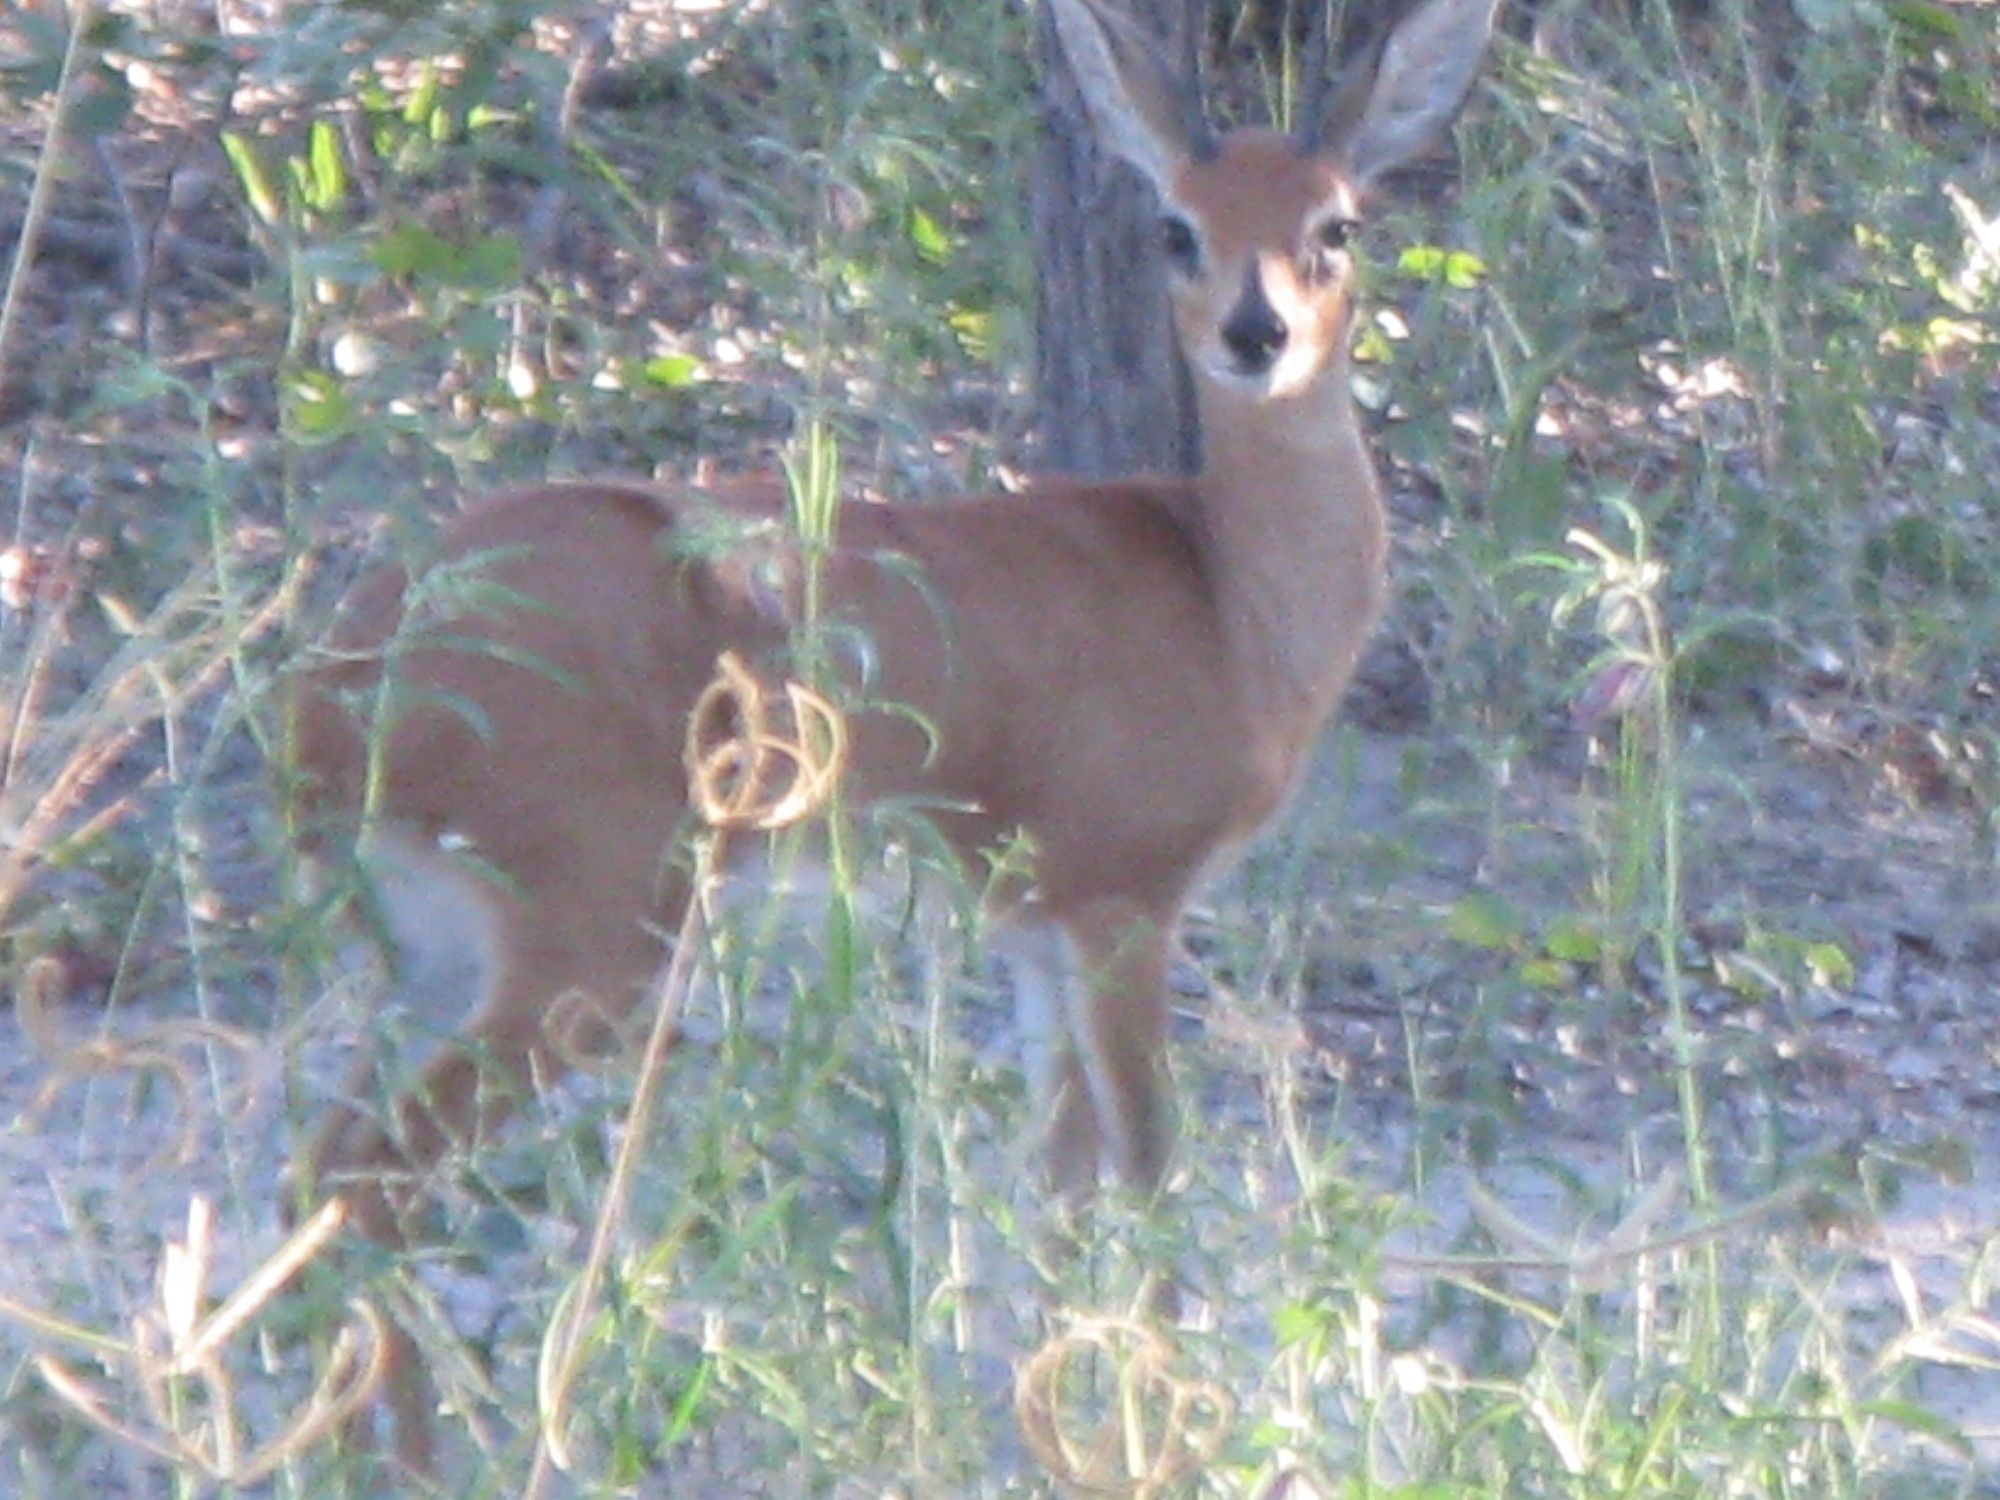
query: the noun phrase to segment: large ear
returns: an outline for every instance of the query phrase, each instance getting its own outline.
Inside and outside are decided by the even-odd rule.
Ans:
[[[1381,50],[1365,99],[1342,142],[1335,142],[1354,186],[1364,194],[1384,173],[1413,159],[1430,146],[1457,115],[1478,73],[1491,35],[1497,0],[1425,0],[1390,35]]]
[[[1212,137],[1203,115],[1197,82],[1175,70],[1152,38],[1123,13],[1095,0],[1048,0],[1066,56],[1103,148],[1127,161],[1147,177],[1164,197],[1168,191],[1176,164],[1185,158],[1206,155],[1212,148]]]

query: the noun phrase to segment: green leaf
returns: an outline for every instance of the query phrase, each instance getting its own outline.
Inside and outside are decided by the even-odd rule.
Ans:
[[[697,1365],[693,1374],[674,1401],[659,1446],[665,1448],[681,1441],[691,1432],[712,1378],[714,1363],[709,1357],[703,1356]]]
[[[1889,0],[1883,10],[1902,29],[1931,38],[1957,41],[1964,36],[1964,25],[1948,6],[1935,3],[1931,0]]]
[[[986,359],[992,352],[995,324],[992,312],[982,309],[960,308],[949,314],[948,322],[963,352],[976,359]]]
[[[1272,1329],[1278,1348],[1288,1348],[1296,1346],[1323,1334],[1327,1325],[1327,1315],[1322,1309],[1303,1303],[1294,1302],[1280,1306],[1272,1318]]]
[[[1403,275],[1434,283],[1441,283],[1458,290],[1473,290],[1487,278],[1488,268],[1483,260],[1472,252],[1431,245],[1412,245],[1404,248],[1398,257],[1397,269]]]
[[[1804,957],[1812,983],[1817,987],[1832,990],[1844,990],[1852,987],[1855,981],[1856,971],[1851,957],[1837,944],[1830,942],[1814,942],[1805,949]]]
[[[288,426],[300,439],[321,442],[350,430],[354,416],[352,404],[343,385],[335,375],[324,370],[307,370],[294,377],[287,392]]]
[[[435,63],[425,62],[417,85],[405,103],[402,114],[405,123],[414,126],[424,126],[438,109],[443,86]]]
[[[1574,985],[1575,975],[1571,965],[1563,961],[1550,958],[1529,958],[1519,963],[1515,976],[1525,985],[1541,991],[1566,991]]]
[[[929,264],[937,266],[948,264],[955,252],[949,235],[935,218],[920,207],[914,207],[910,210],[908,231],[910,239],[920,258]]]
[[[1544,941],[1544,948],[1551,957],[1571,963],[1595,963],[1602,957],[1604,946],[1602,934],[1592,927],[1580,921],[1571,920],[1557,923],[1551,930]]]
[[[1353,356],[1358,362],[1374,364],[1388,364],[1394,360],[1394,343],[1379,326],[1371,323],[1362,326],[1357,332],[1354,342]]]
[[[346,196],[347,180],[338,135],[331,122],[318,118],[310,126],[307,158],[309,166],[304,185],[304,198],[308,206],[320,213],[329,213],[338,207]]]
[[[420,225],[403,223],[386,230],[370,249],[369,258],[386,274],[399,277],[419,277],[437,274],[455,258],[455,250],[443,237]]]
[[[1525,922],[1519,910],[1497,895],[1485,892],[1475,892],[1461,899],[1450,911],[1446,925],[1447,936],[1469,946],[1492,949],[1510,948],[1518,944],[1525,932]]]
[[[645,383],[670,389],[678,389],[694,383],[702,374],[701,362],[693,356],[682,352],[654,357],[645,361],[639,368]]]
[[[252,212],[261,223],[277,228],[285,222],[284,198],[262,160],[257,147],[246,137],[231,130],[221,133],[221,144],[238,178]]]
[[[419,224],[403,223],[386,230],[369,250],[371,260],[386,273],[473,292],[494,292],[509,289],[519,278],[523,259],[520,241],[510,233],[486,234],[461,245]]]
[[[1963,1430],[1951,1422],[1922,1406],[1903,1400],[1888,1398],[1860,1402],[1856,1414],[1871,1416],[1897,1425],[1909,1431],[1929,1438],[1949,1448],[1963,1457],[1971,1459],[1975,1450]]]

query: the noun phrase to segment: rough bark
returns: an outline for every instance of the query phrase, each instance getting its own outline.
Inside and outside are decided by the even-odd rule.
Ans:
[[[1095,478],[1142,472],[1192,473],[1199,461],[1199,438],[1188,382],[1170,333],[1157,231],[1158,208],[1151,189],[1130,169],[1098,151],[1045,5],[1038,8],[1037,48],[1045,115],[1043,142],[1030,193],[1038,263],[1037,469]],[[1134,18],[1152,25],[1183,57],[1190,54],[1202,0],[1127,0]]]

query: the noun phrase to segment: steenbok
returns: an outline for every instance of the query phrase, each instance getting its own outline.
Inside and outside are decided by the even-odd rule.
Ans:
[[[997,893],[992,914],[1013,976],[1052,1193],[1085,1200],[1105,1165],[1141,1195],[1159,1186],[1173,1150],[1174,1113],[1164,1061],[1169,953],[1185,904],[1285,802],[1348,681],[1384,596],[1385,511],[1349,389],[1355,234],[1371,188],[1434,144],[1468,94],[1487,44],[1494,0],[1424,0],[1346,85],[1315,79],[1295,132],[1209,129],[1195,92],[1133,23],[1100,0],[1048,0],[1100,142],[1157,188],[1177,336],[1197,392],[1204,463],[1198,477],[1038,482],[1021,493],[926,505],[847,505],[818,574],[819,615],[852,649],[854,699],[843,795],[850,807],[892,797],[933,808],[937,829],[970,871],[1001,845],[1031,850],[1028,875]],[[366,1232],[392,1242],[425,1177],[453,1147],[483,1136],[646,998],[691,891],[676,841],[689,823],[682,753],[689,713],[726,652],[781,682],[805,563],[765,527],[742,555],[716,549],[717,530],[784,514],[783,490],[708,496],[637,482],[575,482],[524,488],[467,506],[415,577],[388,567],[361,580],[296,694],[294,731],[308,822],[321,842],[357,838],[401,972],[465,972],[476,988],[461,1032],[384,1111],[344,1106],[313,1146],[313,1180],[340,1190]],[[428,1424],[400,1400],[404,1457],[424,1459]]]

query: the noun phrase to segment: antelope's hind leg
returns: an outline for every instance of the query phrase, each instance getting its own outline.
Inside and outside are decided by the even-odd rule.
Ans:
[[[386,1109],[370,1111],[382,1066],[372,1052],[357,1063],[346,1097],[329,1114],[310,1153],[316,1182],[348,1195],[357,1227],[388,1244],[408,1238],[398,1207],[423,1194],[425,1180],[451,1151],[487,1140],[512,1112],[624,1031],[658,973],[665,946],[629,889],[607,891],[570,869],[509,892],[466,860],[408,837],[379,836],[367,856],[392,953],[391,1003],[405,1028],[430,1049],[412,1081],[396,1087]]]
[[[529,886],[504,892],[490,872],[411,834],[372,837],[367,862],[391,954],[393,1003],[430,1048],[408,1084],[397,1083],[382,1104],[384,1061],[371,1050],[355,1066],[344,1098],[330,1110],[310,1150],[310,1178],[316,1191],[345,1198],[354,1227],[385,1246],[406,1246],[438,1172],[457,1152],[489,1139],[511,1114],[581,1059],[606,1053],[605,1039],[622,1033],[656,977],[664,949],[627,883],[587,881],[573,865]],[[417,1339],[392,1322],[384,1359],[385,1399],[394,1421],[396,1458],[410,1474],[434,1473],[436,1389]],[[365,1417],[349,1425],[349,1437],[363,1447],[372,1446]]]

